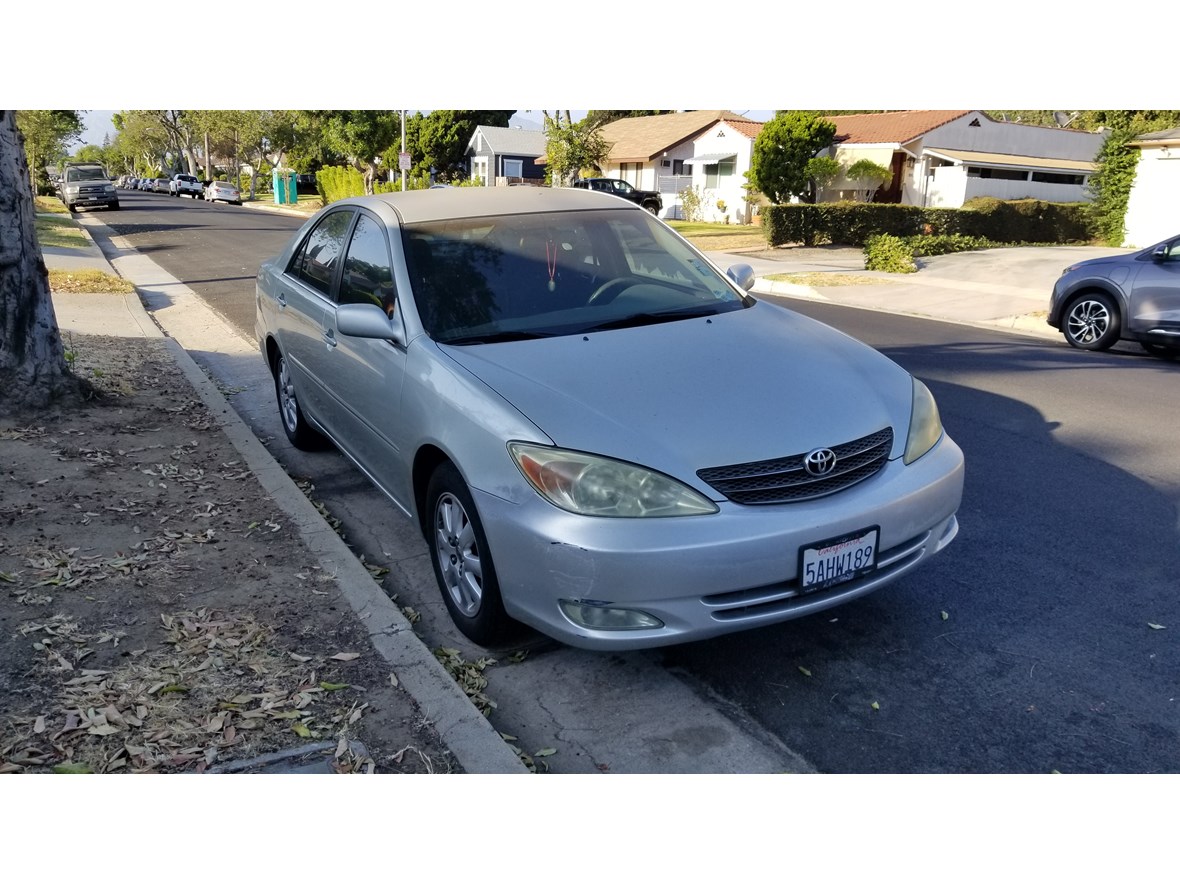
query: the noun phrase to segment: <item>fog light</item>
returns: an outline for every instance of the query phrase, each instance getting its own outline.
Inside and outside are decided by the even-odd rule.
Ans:
[[[664,626],[660,620],[651,615],[641,611],[615,607],[610,603],[593,600],[571,600],[561,599],[558,605],[567,618],[577,625],[588,629],[601,630],[623,630],[656,629]]]

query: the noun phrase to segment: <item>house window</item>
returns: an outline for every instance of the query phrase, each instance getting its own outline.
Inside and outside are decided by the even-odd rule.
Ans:
[[[636,163],[620,163],[620,178],[635,186],[638,186],[638,180],[640,164]]]
[[[502,162],[503,173],[505,177],[512,177],[519,178],[523,176],[523,161],[519,159],[504,159]]]
[[[999,169],[984,167],[968,167],[967,176],[973,178],[1005,180],[1028,181],[1028,172],[1024,170]]]
[[[1058,173],[1038,172],[1033,171],[1031,180],[1035,182],[1054,183],[1072,185],[1082,185],[1084,182],[1084,177],[1080,175]]]
[[[680,175],[685,174],[684,167],[684,161],[681,159],[672,160],[672,175]]]
[[[735,163],[733,160],[728,160],[715,164],[706,164],[705,169],[706,181],[705,188],[716,188],[720,186],[722,180],[726,177],[734,175]]]

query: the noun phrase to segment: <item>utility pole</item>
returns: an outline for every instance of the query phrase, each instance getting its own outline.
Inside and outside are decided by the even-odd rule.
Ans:
[[[401,162],[401,156],[405,156],[406,148],[405,123],[405,110],[403,109],[400,114],[401,130],[401,148],[399,156],[399,167],[401,167],[401,191],[406,192],[406,170]]]

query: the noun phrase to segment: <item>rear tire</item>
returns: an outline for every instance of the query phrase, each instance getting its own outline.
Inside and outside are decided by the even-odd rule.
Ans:
[[[1095,351],[1107,350],[1119,340],[1121,321],[1117,305],[1112,297],[1102,292],[1092,292],[1079,296],[1071,302],[1065,313],[1063,324],[1063,333],[1069,344],[1080,349]]]
[[[325,445],[326,441],[322,434],[307,422],[299,405],[289,367],[283,354],[279,353],[274,366],[274,377],[281,422],[288,440],[298,449],[308,451],[322,449]]]

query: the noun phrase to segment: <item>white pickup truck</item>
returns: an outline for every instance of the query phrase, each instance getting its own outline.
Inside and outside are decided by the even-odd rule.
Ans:
[[[186,194],[194,198],[202,198],[204,189],[199,179],[192,175],[180,173],[173,176],[169,185],[169,190],[172,196],[179,196]]]

